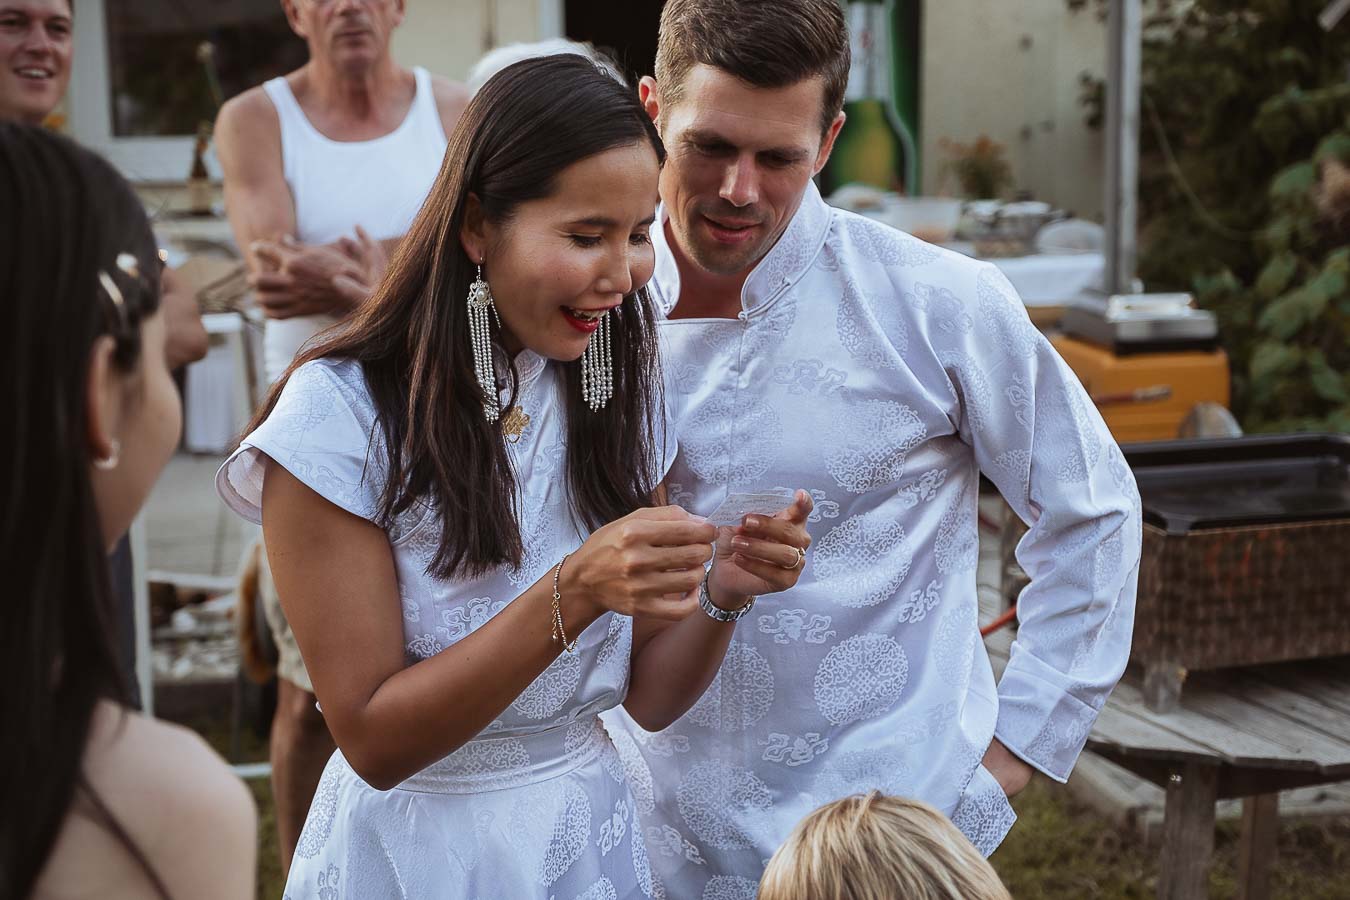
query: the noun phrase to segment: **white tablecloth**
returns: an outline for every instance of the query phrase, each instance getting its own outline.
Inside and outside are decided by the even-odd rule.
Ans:
[[[1035,254],[1018,257],[997,257],[987,259],[1000,268],[1016,289],[1027,306],[1057,306],[1069,304],[1091,289],[1100,287],[1105,272],[1105,256],[1098,251],[1070,254]],[[954,242],[945,246],[975,257],[974,244]]]
[[[187,368],[185,390],[184,446],[189,452],[222,453],[232,449],[248,419],[252,401],[247,395],[247,380],[242,369],[248,357],[242,350],[240,342],[249,339],[242,318],[236,313],[206,314],[201,319],[212,339],[207,355]]]

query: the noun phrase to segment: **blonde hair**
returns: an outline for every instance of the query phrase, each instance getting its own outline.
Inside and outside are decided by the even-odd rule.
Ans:
[[[770,860],[759,885],[758,900],[1010,900],[1010,895],[989,863],[945,816],[927,803],[872,792],[843,798],[817,809],[800,822]]]

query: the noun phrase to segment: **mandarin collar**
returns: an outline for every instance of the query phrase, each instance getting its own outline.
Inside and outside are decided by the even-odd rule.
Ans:
[[[804,276],[817,256],[827,237],[832,219],[832,212],[812,180],[808,185],[797,209],[783,234],[770,250],[756,265],[746,279],[741,295],[742,309],[749,315],[765,307]],[[680,276],[674,255],[670,248],[665,226],[668,220],[668,208],[663,204],[658,207],[656,222],[652,235],[655,252],[655,266],[651,284],[653,297],[666,315],[675,307],[680,295]]]
[[[650,232],[654,250],[655,263],[652,277],[649,282],[649,292],[664,316],[668,317],[678,301],[680,294],[680,275],[674,255],[670,248],[665,226],[668,220],[668,209],[664,203],[658,205],[655,221]]]
[[[546,367],[548,360],[539,354],[527,349],[523,349],[513,359],[519,380],[519,389],[522,391],[535,382]],[[499,391],[504,387],[506,373],[499,362],[498,367],[498,379]]]

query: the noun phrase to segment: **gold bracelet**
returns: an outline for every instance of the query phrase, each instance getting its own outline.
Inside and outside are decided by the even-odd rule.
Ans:
[[[565,554],[554,569],[553,578],[552,612],[553,624],[552,640],[561,642],[564,650],[568,653],[575,653],[578,639],[569,643],[566,637],[560,607],[561,596],[559,589],[559,579],[562,566],[571,554]]]

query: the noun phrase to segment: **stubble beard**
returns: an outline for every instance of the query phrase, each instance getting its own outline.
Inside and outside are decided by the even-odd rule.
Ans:
[[[772,237],[747,248],[730,248],[722,247],[693,233],[687,224],[674,222],[675,237],[686,256],[702,269],[710,274],[724,277],[740,275],[747,272],[759,263],[772,247],[776,237]]]

